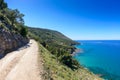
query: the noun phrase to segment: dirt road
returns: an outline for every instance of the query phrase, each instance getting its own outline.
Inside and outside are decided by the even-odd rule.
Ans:
[[[42,80],[42,78],[40,74],[42,70],[41,71],[42,67],[41,65],[41,70],[39,65],[39,69],[38,67],[38,46],[37,42],[33,41],[35,40],[30,40],[30,43],[25,46],[21,48],[6,55],[4,58],[0,59],[0,80]]]

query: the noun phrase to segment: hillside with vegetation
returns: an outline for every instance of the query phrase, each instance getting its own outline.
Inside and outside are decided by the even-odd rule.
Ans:
[[[30,38],[32,38],[38,41],[40,44],[39,43],[40,49],[40,55],[42,55],[44,63],[44,67],[46,72],[43,74],[45,75],[43,75],[46,80],[103,80],[100,78],[81,66],[78,62],[77,60],[72,57],[71,53],[75,51],[76,48],[72,45],[80,44],[76,42],[63,35],[63,34],[57,31],[45,29],[37,28],[30,28],[29,26],[28,31],[29,29],[29,34]]]
[[[55,44],[64,45],[71,45],[80,44],[76,42],[67,37],[61,33],[57,31],[48,29],[36,28],[32,28],[30,27],[28,28],[30,32],[35,34],[35,35],[39,36],[40,39],[41,37],[41,43],[44,42],[54,42]]]
[[[36,36],[38,41],[47,49],[51,52],[51,54],[55,55],[56,56],[56,60],[64,64],[74,70],[74,69],[78,69],[79,68],[79,64],[75,59],[74,60],[70,54],[74,52],[76,48],[73,46],[72,45],[78,44],[77,42],[73,41],[59,32],[57,31],[50,30],[46,29],[34,28],[28,28],[29,32],[31,32],[31,34],[29,36],[33,37]],[[34,35],[31,35],[32,34]]]
[[[94,74],[88,70],[81,66],[77,69],[75,70],[73,70],[67,66],[62,63],[60,63],[60,62],[56,60],[56,56],[52,54],[45,48],[40,44],[39,43],[40,51],[39,49],[40,53],[40,56],[42,56],[44,65],[44,71],[45,69],[43,76],[44,80],[104,80],[102,79],[98,76]],[[63,59],[66,60],[68,59]]]
[[[15,49],[28,43],[29,39],[28,41],[27,34],[27,30],[24,24],[23,16],[25,16],[17,10],[18,9],[13,10],[9,8],[8,9],[7,3],[4,2],[4,0],[0,0],[0,57],[6,54],[6,53],[11,51]]]
[[[24,37],[26,37],[27,33],[27,30],[25,25],[24,24],[24,19],[23,21],[24,14],[20,13],[19,10],[15,9],[13,10],[9,8],[8,9],[7,3],[4,2],[4,0],[0,0],[0,27],[13,32],[16,33],[20,34]]]

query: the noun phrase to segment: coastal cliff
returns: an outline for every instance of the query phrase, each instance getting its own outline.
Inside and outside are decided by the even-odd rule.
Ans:
[[[77,60],[73,58],[73,56],[69,53],[77,52],[76,48],[72,45],[78,44],[80,44],[72,40],[63,34],[57,31],[46,29],[36,28],[32,28],[28,27],[29,34],[30,38],[34,39],[40,43],[39,45],[40,49],[39,47],[40,56],[42,56],[44,68],[44,72],[43,76],[45,79],[43,80],[103,80],[100,77],[94,74],[85,68],[80,65]]]

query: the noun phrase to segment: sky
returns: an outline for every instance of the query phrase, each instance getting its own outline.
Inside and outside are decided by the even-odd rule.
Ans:
[[[25,14],[24,21],[25,19],[25,25],[33,27],[45,28],[59,31],[61,32],[70,38],[74,40],[120,40],[120,1],[118,0],[6,0],[4,1],[8,3],[8,7],[14,9],[18,9],[21,13]]]

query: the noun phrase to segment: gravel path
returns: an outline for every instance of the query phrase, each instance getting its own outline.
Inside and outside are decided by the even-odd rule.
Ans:
[[[39,51],[37,42],[33,41],[35,40],[30,40],[30,43],[23,47],[17,50],[6,55],[4,58],[0,59],[0,80],[42,80],[42,76],[40,74],[42,70],[42,66],[43,68],[42,64],[38,69],[38,52],[39,54],[38,49]]]

